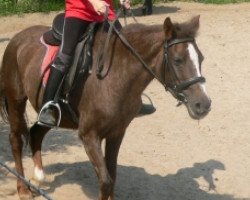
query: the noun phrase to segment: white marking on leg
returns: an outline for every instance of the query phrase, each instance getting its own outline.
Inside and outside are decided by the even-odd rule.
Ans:
[[[43,170],[40,169],[36,166],[35,165],[34,172],[34,177],[37,181],[42,182],[43,182],[45,178]]]
[[[193,44],[191,43],[188,44],[188,49],[190,57],[190,58],[192,61],[196,69],[197,75],[200,76],[201,76],[200,68],[199,63],[199,58],[197,53],[195,49]],[[201,83],[201,86],[205,94],[207,94],[206,90],[205,85],[204,83]]]

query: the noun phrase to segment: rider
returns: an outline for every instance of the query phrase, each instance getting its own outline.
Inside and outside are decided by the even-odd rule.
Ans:
[[[65,20],[63,30],[63,37],[61,46],[58,54],[55,59],[51,65],[51,70],[48,82],[45,91],[42,103],[42,107],[40,111],[38,122],[43,125],[50,126],[52,127],[57,125],[57,118],[55,115],[55,108],[53,105],[53,101],[59,86],[63,80],[69,69],[71,65],[76,45],[79,39],[83,34],[86,30],[88,26],[91,22],[100,22],[104,21],[104,14],[108,11],[108,19],[112,21],[115,20],[116,17],[113,5],[111,0],[65,0]],[[121,5],[126,9],[130,8],[130,0],[121,0]]]

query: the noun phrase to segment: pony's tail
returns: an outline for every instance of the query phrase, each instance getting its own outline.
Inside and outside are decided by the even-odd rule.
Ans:
[[[5,93],[5,86],[3,76],[3,61],[2,64],[0,67],[0,115],[1,117],[4,122],[8,123],[8,119],[7,104]]]

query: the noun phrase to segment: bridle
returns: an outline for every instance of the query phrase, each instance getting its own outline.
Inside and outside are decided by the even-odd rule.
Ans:
[[[134,55],[142,64],[145,69],[164,86],[165,90],[170,92],[179,102],[183,103],[187,103],[187,99],[183,91],[192,85],[193,85],[199,82],[204,84],[205,80],[206,79],[202,76],[194,77],[190,78],[187,80],[183,81],[179,81],[179,80],[175,71],[169,64],[169,48],[174,45],[182,43],[192,42],[196,47],[197,50],[197,47],[194,38],[188,38],[174,39],[167,41],[165,41],[164,46],[164,58],[163,62],[164,76],[163,80],[159,77],[156,74],[145,62],[142,58],[135,50],[121,33],[114,25],[114,22],[112,23],[109,22],[110,26],[109,31],[108,38],[106,42],[108,45],[110,37],[109,35],[111,35],[111,30],[114,30],[117,35],[121,40],[123,43]],[[104,60],[103,62],[103,59],[102,62],[98,63],[97,71],[96,73],[98,78],[102,79],[103,78],[107,75],[109,70],[106,71],[106,73],[102,73]],[[173,78],[172,81],[173,82],[177,81],[181,83],[169,83],[167,82],[165,77],[167,70],[168,69],[175,77],[175,81]],[[105,52],[107,48],[108,47],[105,48]]]
[[[173,78],[171,82],[178,81],[178,78],[175,71],[169,64],[169,48],[174,45],[182,43],[186,43],[188,42],[195,43],[195,42],[194,38],[182,38],[180,39],[175,39],[168,41],[165,42],[164,47],[164,59],[163,64],[164,76],[163,81],[160,81],[164,86],[166,90],[170,92],[178,101],[185,103],[187,103],[187,100],[185,94],[182,92],[185,90],[192,85],[193,85],[199,82],[203,83],[205,82],[205,78],[203,76],[193,77],[181,82],[177,84],[178,83],[172,84],[174,83],[167,83],[165,76],[167,71],[167,68],[175,77],[175,81]]]

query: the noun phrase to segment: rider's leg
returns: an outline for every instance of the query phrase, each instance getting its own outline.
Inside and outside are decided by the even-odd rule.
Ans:
[[[38,121],[41,125],[52,127],[57,125],[58,118],[59,114],[57,108],[55,107],[57,102],[55,98],[56,94],[60,92],[61,91],[59,91],[65,75],[66,75],[65,67],[66,66],[70,66],[65,63],[70,63],[71,59],[71,57],[63,54],[60,52],[54,61],[52,65],[51,65],[49,78],[46,86],[43,98],[42,105],[43,105],[39,114]]]
[[[79,39],[85,32],[89,24],[89,22],[76,18],[71,17],[69,18],[65,18],[63,33],[63,37],[61,47],[59,53],[54,61],[51,66],[51,71],[47,85],[45,90],[42,104],[43,106],[41,109],[38,120],[39,123],[43,125],[52,127],[57,125],[58,120],[58,116],[57,109],[53,103],[57,103],[57,99],[55,99],[55,95],[60,93],[60,86],[71,65],[74,54],[75,48]]]

